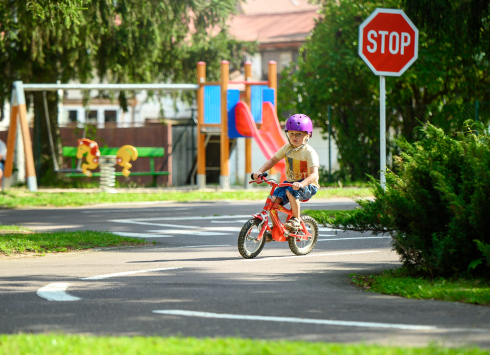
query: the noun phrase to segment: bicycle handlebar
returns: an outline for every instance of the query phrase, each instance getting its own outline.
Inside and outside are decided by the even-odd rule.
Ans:
[[[252,172],[251,177],[252,181],[249,182],[249,184],[253,183],[257,183],[259,184],[263,182],[264,182],[270,185],[273,182],[271,182],[266,179],[265,179],[268,175],[268,173],[260,174],[257,180],[254,180],[253,174]],[[278,187],[284,187],[286,186],[291,187],[294,185],[291,183],[282,183],[278,184]],[[304,187],[303,187],[299,189],[301,192],[305,192]]]

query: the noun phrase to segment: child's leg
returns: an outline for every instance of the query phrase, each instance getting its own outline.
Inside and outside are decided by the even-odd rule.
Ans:
[[[293,217],[296,217],[299,221],[300,217],[300,201],[293,196],[291,195],[289,191],[287,191],[288,198],[291,205],[291,209],[292,211]]]
[[[282,198],[276,196],[272,196],[271,202],[272,201],[274,203],[281,204],[283,200],[282,199]]]

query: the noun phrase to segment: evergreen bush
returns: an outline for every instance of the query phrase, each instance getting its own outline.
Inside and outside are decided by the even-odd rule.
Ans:
[[[396,143],[402,153],[394,159],[398,169],[396,174],[389,170],[386,175],[386,191],[382,187],[379,181],[371,177],[373,192],[376,200],[358,200],[361,207],[352,214],[339,215],[327,222],[335,228],[365,232],[370,231],[377,235],[387,233],[393,238],[392,244],[405,267],[422,267],[432,275],[444,276],[469,273],[490,274],[490,135],[484,131],[481,123],[466,121],[466,131],[450,137],[444,131],[429,124],[420,129],[422,139],[412,144],[403,139],[397,139]]]

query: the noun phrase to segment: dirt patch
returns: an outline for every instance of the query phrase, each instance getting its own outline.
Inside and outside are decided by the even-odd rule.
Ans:
[[[0,235],[4,235],[15,234],[15,235],[20,234],[31,234],[35,233],[33,231],[25,230],[0,230]]]

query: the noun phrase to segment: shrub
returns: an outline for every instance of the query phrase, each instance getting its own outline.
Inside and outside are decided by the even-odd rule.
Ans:
[[[394,159],[399,170],[398,174],[388,171],[386,177],[386,191],[382,188],[379,181],[371,177],[375,201],[362,200],[358,201],[362,207],[352,214],[339,215],[328,221],[335,228],[340,228],[345,230],[370,231],[376,234],[388,233],[393,239],[392,244],[405,267],[415,266],[424,268],[432,275],[451,275],[465,273],[470,269],[479,274],[490,273],[490,136],[483,131],[483,125],[467,121],[467,131],[450,137],[441,130],[429,124],[421,129],[423,139],[415,143],[409,143],[402,139],[395,140],[402,153]]]

